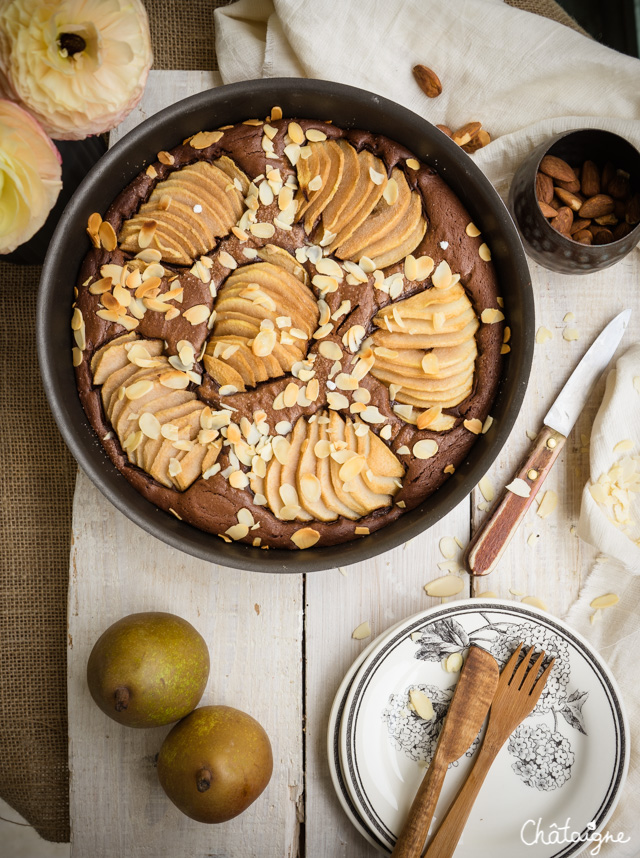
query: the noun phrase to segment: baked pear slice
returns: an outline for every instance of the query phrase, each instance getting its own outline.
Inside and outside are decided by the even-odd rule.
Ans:
[[[356,520],[361,517],[359,513],[355,512],[352,506],[345,503],[339,498],[335,491],[331,475],[331,467],[332,461],[330,455],[324,456],[317,455],[317,468],[316,475],[321,486],[321,500],[326,507],[337,515],[340,515],[351,520]],[[319,422],[319,434],[318,443],[326,442],[331,443],[331,437],[328,431],[328,426],[323,422]]]
[[[94,385],[101,385],[111,373],[126,366],[129,362],[127,354],[124,345],[137,339],[135,332],[118,336],[97,350],[91,358],[90,366],[92,373]],[[102,369],[99,368],[105,359],[107,360]]]
[[[162,427],[173,426],[172,421],[185,417],[195,411],[201,412],[202,403],[196,398],[194,394],[187,391],[175,391],[176,394],[182,394],[182,397],[171,397],[170,402],[166,402],[167,407],[153,412]],[[165,439],[161,432],[158,439],[146,438],[134,452],[134,460],[136,464],[148,472]],[[192,397],[187,400],[186,396]]]
[[[185,455],[185,451],[175,447],[175,442],[167,439],[163,442],[150,467],[148,472],[155,480],[169,489],[175,486],[174,477],[169,472],[171,459],[175,459],[179,462]],[[200,410],[193,411],[189,414],[172,422],[178,429],[178,441],[190,441],[195,443],[200,429]]]
[[[360,170],[358,155],[354,147],[346,141],[341,139],[337,143],[343,153],[343,166],[341,178],[333,196],[326,204],[322,212],[322,223],[325,231],[337,235],[345,224],[341,222],[340,217],[356,188],[359,180]]]
[[[260,260],[278,267],[282,268],[287,271],[303,283],[308,289],[309,283],[309,278],[307,273],[303,266],[299,264],[294,256],[282,247],[272,244],[268,244],[259,249],[258,254]]]
[[[195,410],[194,404],[199,402],[193,392],[184,390],[168,390],[164,387],[164,393],[151,400],[141,407],[135,408],[136,403],[131,403],[127,411],[122,413],[119,418],[117,432],[121,444],[130,433],[141,428],[141,419],[143,414],[148,413],[155,415],[186,406],[180,417]],[[142,442],[134,451],[126,451],[130,461],[143,467],[144,457],[144,451],[148,442],[155,440],[150,438],[145,435]]]
[[[420,218],[421,207],[420,196],[410,190],[403,172],[397,168],[392,171],[392,178],[396,183],[399,190],[394,204],[389,204],[384,197],[380,198],[375,208],[359,227],[353,231],[350,237],[340,243],[336,250],[336,255],[342,259],[359,260],[369,247],[377,254],[385,253],[389,248],[387,235],[393,236],[395,229],[401,222],[408,223],[411,232]],[[411,209],[412,200],[414,202],[413,213]],[[391,239],[393,248],[396,243]]]
[[[404,468],[391,449],[365,424],[358,420],[355,425],[356,447],[359,454],[365,458],[367,464],[361,473],[363,480],[369,489],[377,494],[393,497],[400,489],[399,482],[404,475]],[[367,432],[362,431],[361,426],[366,426]]]
[[[357,251],[358,259],[365,255],[371,259],[375,267],[381,269],[402,260],[416,248],[424,236],[427,225],[422,213],[422,203],[419,194],[412,192],[410,204],[407,213],[398,220],[395,226],[389,229],[381,238]]]
[[[216,383],[221,387],[228,385],[232,385],[238,392],[245,392],[246,390],[244,379],[237,370],[232,368],[227,362],[215,357],[209,353],[209,349],[215,347],[215,342],[210,341],[203,357],[204,366],[207,372]]]
[[[338,514],[326,506],[322,500],[322,487],[317,475],[317,458],[315,452],[315,448],[320,436],[318,421],[314,419],[306,424],[306,436],[300,449],[296,474],[296,487],[301,505],[311,517],[317,520],[326,522],[335,520]]]
[[[387,182],[387,169],[382,161],[366,150],[358,152],[359,168],[358,182],[339,217],[335,237],[328,246],[331,252],[349,240],[356,230],[364,223],[381,199]],[[376,174],[383,177],[380,183],[374,182],[372,176]]]
[[[347,418],[345,426],[345,436],[349,450],[355,453],[356,468],[361,469],[347,480],[343,482],[343,487],[354,500],[366,509],[368,514],[376,509],[388,506],[392,503],[392,495],[373,491],[364,480],[362,471],[367,468],[367,460],[357,452],[357,440],[352,422]],[[350,467],[349,462],[346,467]]]
[[[126,385],[136,373],[140,372],[140,367],[132,363],[112,373],[106,380],[102,386],[101,391],[101,397],[106,415],[111,420],[113,408],[116,404],[125,395],[124,392],[120,393],[120,388]],[[162,363],[162,368],[166,370],[171,368],[166,357],[163,355],[157,357]]]
[[[208,445],[196,443],[192,449],[186,453],[180,461],[181,470],[176,476],[172,478],[175,486],[179,491],[184,491],[201,476],[205,467],[204,462],[207,457],[207,468],[214,464],[218,457],[222,448],[223,439],[221,438]]]
[[[268,506],[276,518],[282,520],[281,511],[284,505],[280,494],[281,476],[282,465],[275,455],[274,455],[267,465],[266,474],[263,482],[262,491],[267,500]]]
[[[297,468],[301,455],[301,446],[306,439],[307,429],[305,417],[299,417],[289,437],[290,445],[286,463],[281,468],[279,493],[284,505],[292,512],[297,509],[295,517],[298,520],[307,521],[312,520],[312,516],[306,511],[299,498],[296,481]]]
[[[334,491],[340,502],[351,509],[358,518],[366,515],[369,511],[366,506],[358,501],[351,492],[345,489],[345,480],[341,475],[342,469],[346,462],[345,453],[349,453],[353,457],[357,457],[357,452],[349,450],[348,445],[346,449],[336,449],[330,456],[330,475]],[[345,422],[336,411],[329,411],[329,435],[332,445],[339,447],[343,442],[347,443]]]
[[[322,143],[313,143],[309,145],[322,147],[323,157],[328,164],[328,168],[325,173],[324,164],[321,168],[322,185],[320,189],[306,206],[301,208],[298,213],[298,218],[304,215],[304,227],[307,234],[311,233],[314,225],[326,206],[334,196],[342,180],[344,157],[342,148],[334,141],[329,140]]]

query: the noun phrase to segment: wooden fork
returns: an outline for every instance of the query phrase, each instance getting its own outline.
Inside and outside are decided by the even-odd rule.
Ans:
[[[528,716],[535,706],[545,685],[555,659],[551,661],[538,678],[538,672],[546,654],[542,652],[530,666],[533,647],[529,649],[519,666],[515,668],[523,646],[521,642],[501,672],[496,692],[491,706],[487,728],[482,745],[476,756],[473,767],[428,846],[422,858],[449,858],[453,855],[480,789],[497,754],[516,727]]]

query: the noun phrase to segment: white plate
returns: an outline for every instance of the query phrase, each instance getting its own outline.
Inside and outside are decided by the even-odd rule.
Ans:
[[[342,708],[342,716],[334,718],[339,736],[337,764],[344,783],[337,791],[343,806],[351,804],[349,815],[371,842],[390,852],[434,748],[458,674],[446,674],[441,665],[442,657],[453,652],[464,652],[471,641],[491,650],[502,665],[520,639],[557,656],[556,664],[537,707],[507,742],[495,762],[474,807],[456,854],[457,858],[518,858],[564,858],[584,848],[582,842],[553,842],[553,828],[568,825],[566,838],[597,832],[612,814],[626,774],[629,754],[628,727],[615,682],[605,664],[581,636],[545,612],[511,601],[471,599],[433,608],[409,618],[373,642],[362,656],[345,698],[347,676],[341,688],[344,705],[337,699],[334,707]],[[450,767],[434,819],[437,826],[471,766],[477,741],[459,762]],[[407,708],[409,689],[417,687],[428,693],[437,714],[432,722],[425,722]],[[537,830],[545,834],[533,845]],[[340,780],[334,759],[335,782]]]

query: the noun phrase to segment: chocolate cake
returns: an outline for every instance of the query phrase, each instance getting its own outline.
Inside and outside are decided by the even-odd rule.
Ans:
[[[339,543],[374,532],[419,504],[454,472],[481,431],[487,431],[508,337],[490,250],[462,204],[436,171],[391,139],[363,131],[343,130],[327,122],[284,119],[276,107],[268,117],[197,134],[162,153],[118,195],[104,216],[92,214],[87,229],[91,245],[80,270],[72,318],[74,364],[83,407],[114,465],[151,503],[195,526],[230,541],[290,549]]]

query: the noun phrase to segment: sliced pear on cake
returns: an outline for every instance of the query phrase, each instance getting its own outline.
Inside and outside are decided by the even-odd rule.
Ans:
[[[209,349],[216,345],[210,342],[203,358],[204,365],[207,372],[220,387],[231,385],[239,392],[244,392],[246,389],[243,377],[225,361],[214,357],[209,353]]]
[[[97,350],[91,358],[90,366],[93,376],[94,384],[99,385],[113,372],[126,366],[129,362],[127,352],[124,347],[125,344],[133,341],[137,338],[135,333],[128,333],[115,338]],[[100,366],[105,359],[107,361],[101,371]],[[95,380],[98,373],[100,380]]]
[[[198,443],[180,459],[181,470],[172,478],[175,486],[179,491],[184,491],[201,476],[204,470],[214,464],[218,457],[222,448],[223,439],[221,438],[208,445],[204,445]],[[207,463],[205,466],[205,459],[207,459]]]
[[[149,468],[149,474],[158,482],[168,488],[174,487],[174,477],[169,470],[172,458],[179,462],[185,455],[185,451],[175,447],[175,441],[165,439]],[[195,410],[189,414],[172,422],[178,431],[178,441],[188,441],[195,442],[200,429],[200,417],[201,410]]]
[[[404,475],[404,468],[390,448],[373,432],[363,422],[357,421],[355,427],[357,452],[366,459],[366,465],[362,472],[362,478],[371,491],[393,497],[399,490],[398,482]],[[367,427],[367,432],[362,431],[361,426]]]
[[[301,449],[307,433],[307,426],[305,418],[301,417],[297,421],[289,437],[289,450],[286,463],[281,466],[279,496],[287,508],[292,511],[297,509],[296,520],[309,521],[312,517],[301,504],[296,482],[297,468],[301,455]]]
[[[201,414],[202,404],[193,393],[186,391],[175,391],[176,394],[182,394],[182,397],[171,397],[166,408],[153,412],[159,423],[161,428],[158,438],[147,438],[134,453],[137,454],[137,464],[148,472],[160,448],[166,439],[162,433],[162,428],[196,411]]]
[[[424,236],[426,229],[426,221],[422,214],[422,202],[419,193],[411,192],[411,200],[407,211],[396,221],[395,226],[390,226],[382,236],[370,244],[358,249],[355,254],[359,260],[363,256],[369,257],[376,268],[384,268],[402,260],[416,248]],[[392,211],[398,204],[386,207]],[[373,220],[375,212],[369,219]],[[369,222],[365,222],[361,230]],[[357,237],[353,235],[352,240]]]
[[[304,227],[307,234],[311,232],[316,221],[335,194],[342,179],[344,156],[342,148],[334,141],[329,140],[322,143],[313,143],[309,145],[322,147],[322,153],[325,163],[323,164],[321,158],[321,173],[322,185],[319,191],[315,193],[312,200],[298,211],[298,218],[304,216]]]
[[[322,487],[317,474],[317,458],[315,452],[315,448],[320,436],[317,419],[306,424],[306,437],[301,447],[296,472],[296,486],[301,505],[311,517],[321,521],[334,521],[337,517],[337,512],[327,507],[322,499]]]
[[[338,496],[335,491],[331,475],[331,458],[328,454],[327,456],[317,456],[317,469],[316,474],[321,486],[321,498],[324,505],[336,514],[351,520],[355,520],[359,518],[360,514],[354,511],[351,505],[344,503]],[[327,427],[324,423],[320,423],[319,428],[319,442],[330,442],[331,440]]]
[[[343,154],[343,166],[340,180],[333,196],[326,204],[322,212],[322,223],[325,230],[335,235],[339,232],[346,222],[341,220],[341,216],[353,194],[358,184],[360,175],[360,164],[356,150],[351,144],[344,140],[340,140],[336,142]]]
[[[387,182],[387,171],[383,162],[366,149],[358,153],[359,167],[358,183],[341,213],[336,226],[338,230],[335,237],[328,246],[331,252],[349,240],[356,230],[365,222],[381,199]],[[373,176],[380,180],[374,181]]]

